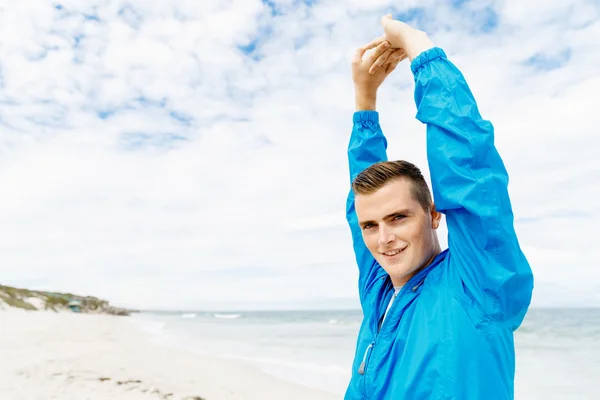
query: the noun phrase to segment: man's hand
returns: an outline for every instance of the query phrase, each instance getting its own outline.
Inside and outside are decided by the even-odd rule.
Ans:
[[[411,62],[415,58],[421,53],[434,47],[433,43],[425,32],[417,30],[402,22],[392,19],[392,15],[389,14],[381,18],[381,24],[383,27],[385,33],[381,40],[385,40],[389,42],[391,48],[404,49]]]
[[[391,49],[389,43],[379,38],[368,44],[357,49],[352,61],[352,75],[355,87],[355,93],[356,107],[357,111],[368,110],[375,110],[376,106],[376,97],[378,88],[388,76],[406,56],[404,49]],[[374,51],[363,59],[365,52],[375,47]]]

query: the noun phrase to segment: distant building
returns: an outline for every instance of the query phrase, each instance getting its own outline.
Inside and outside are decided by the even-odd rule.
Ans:
[[[81,302],[77,300],[73,300],[68,303],[68,307],[74,312],[80,312],[81,310]]]

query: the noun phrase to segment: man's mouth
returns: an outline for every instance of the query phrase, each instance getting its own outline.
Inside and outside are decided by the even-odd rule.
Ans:
[[[392,250],[385,252],[381,253],[384,255],[390,257],[392,257],[400,253],[405,250],[406,246],[405,248]]]

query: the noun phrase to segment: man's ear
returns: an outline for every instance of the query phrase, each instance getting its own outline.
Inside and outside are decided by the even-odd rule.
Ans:
[[[436,211],[435,205],[436,204],[432,203],[430,209],[431,209],[432,229],[437,229],[439,226],[441,219],[442,215],[440,212]]]

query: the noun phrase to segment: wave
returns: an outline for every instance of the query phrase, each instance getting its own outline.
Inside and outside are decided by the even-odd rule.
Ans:
[[[212,315],[215,316],[213,317],[220,319],[235,319],[239,318],[242,314],[228,314],[220,313],[216,313]]]
[[[185,313],[187,314],[182,314],[181,317],[184,318],[196,318],[196,314],[194,313]]]

